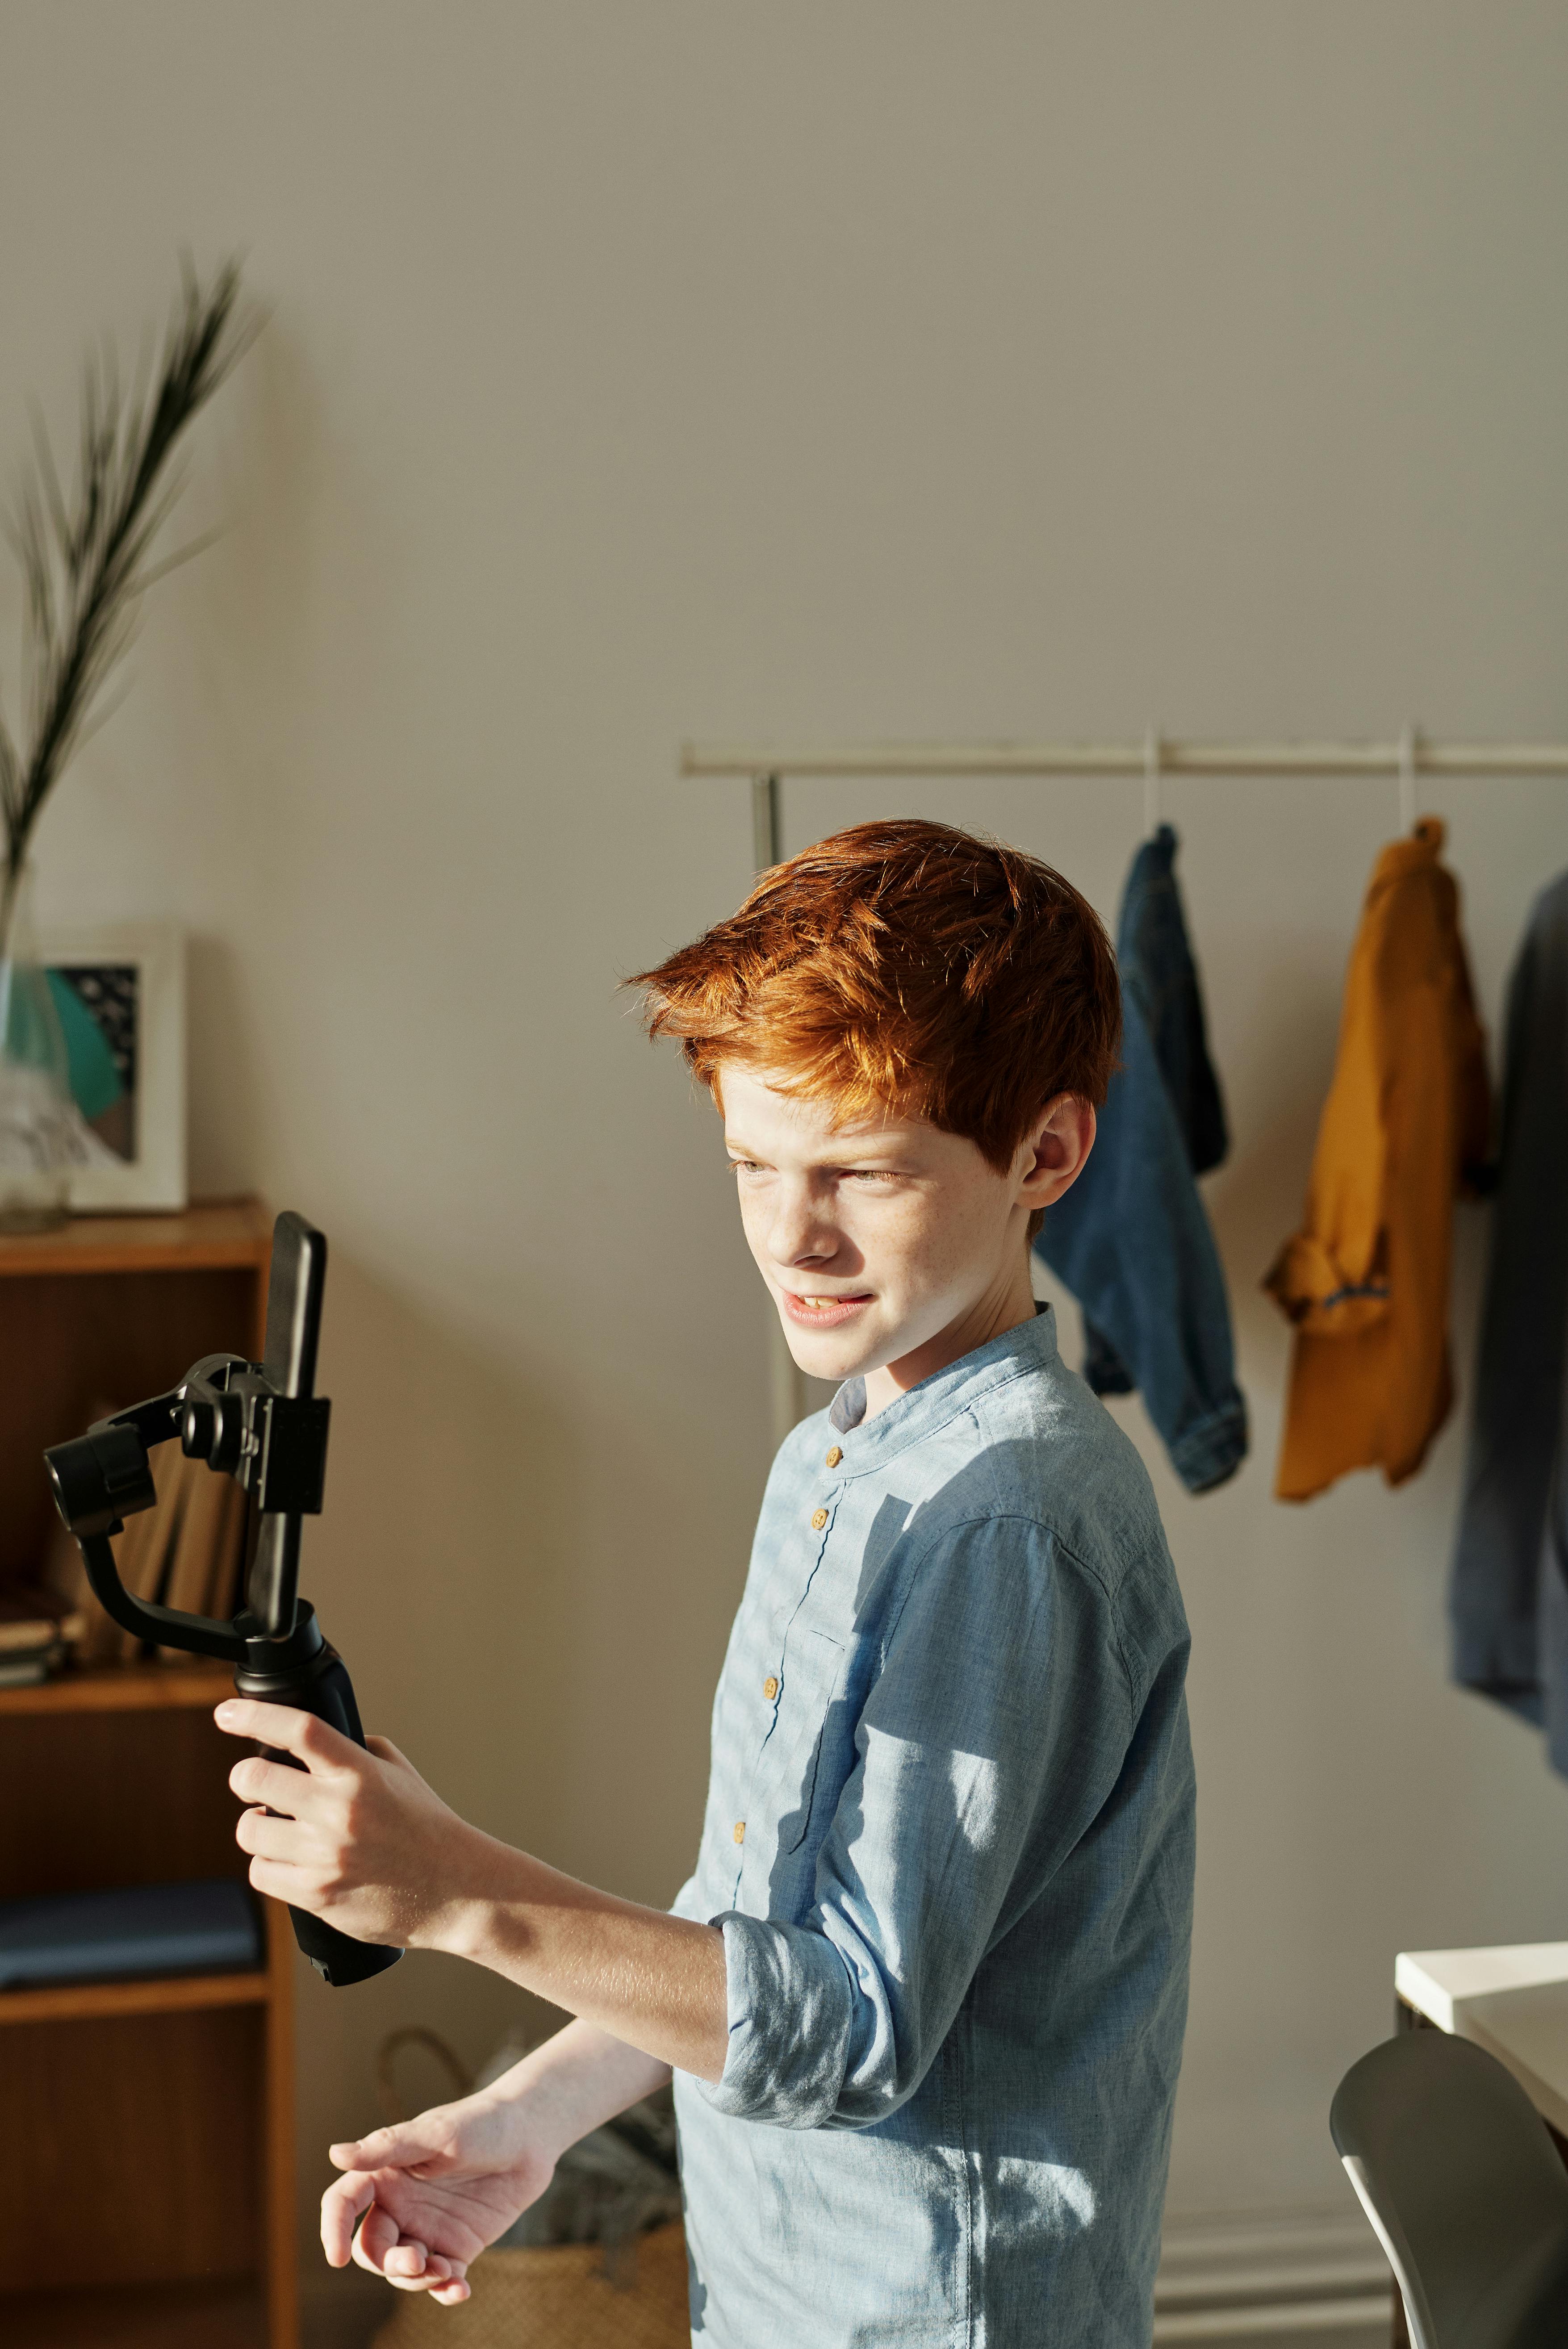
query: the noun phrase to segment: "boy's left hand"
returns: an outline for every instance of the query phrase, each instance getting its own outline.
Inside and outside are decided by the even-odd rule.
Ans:
[[[240,1760],[230,1773],[230,1789],[249,1807],[236,1824],[236,1841],[252,1857],[248,1880],[257,1891],[320,1916],[355,1940],[403,1946],[440,1947],[441,1928],[457,1897],[465,1851],[476,1834],[441,1801],[394,1744],[375,1736],[362,1748],[310,1713],[236,1696],[217,1706],[214,1718],[221,1730],[294,1754],[305,1766],[301,1770],[255,1755]]]

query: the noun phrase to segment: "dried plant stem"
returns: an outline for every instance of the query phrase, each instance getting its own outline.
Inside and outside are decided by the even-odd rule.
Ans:
[[[30,836],[52,787],[83,736],[104,684],[133,638],[140,597],[156,578],[199,549],[190,547],[154,565],[149,559],[152,543],[178,497],[181,482],[166,477],[169,460],[188,426],[230,373],[254,336],[255,325],[238,315],[239,265],[230,262],[204,291],[188,266],[151,387],[122,393],[112,351],[88,360],[84,378],[78,478],[71,501],[64,496],[47,433],[36,417],[34,468],[23,486],[6,531],[21,564],[26,593],[26,647],[31,741],[24,752],[0,718],[0,820],[5,831],[0,878],[0,957],[5,954]]]

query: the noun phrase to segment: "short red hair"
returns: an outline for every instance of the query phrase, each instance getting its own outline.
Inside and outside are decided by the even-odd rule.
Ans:
[[[766,1071],[783,1092],[832,1102],[845,1120],[881,1106],[974,1141],[989,1163],[1004,1173],[1040,1109],[1064,1092],[1102,1104],[1120,1042],[1120,992],[1113,949],[1100,919],[1081,894],[1051,867],[1010,847],[930,821],[894,820],[861,824],[836,834],[765,873],[737,914],[628,983],[644,987],[649,1033],[679,1037],[688,1063],[713,1092],[725,1060]]]

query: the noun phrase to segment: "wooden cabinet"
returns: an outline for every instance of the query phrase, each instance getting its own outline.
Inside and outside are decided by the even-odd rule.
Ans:
[[[0,2336],[10,2349],[69,2344],[117,2349],[297,2349],[291,2012],[293,1943],[286,1912],[268,1901],[265,1966],[258,1971],[0,1993]],[[203,1351],[261,1350],[271,1226],[256,1202],[234,1202],[168,1216],[80,1219],[50,1235],[0,1237],[0,1581],[26,1577],[44,1555],[52,1506],[40,1455],[45,1445],[80,1431],[101,1397],[126,1403],[166,1388]],[[0,1897],[245,1873],[225,1778],[239,1749],[213,1727],[211,1709],[231,1684],[224,1669],[191,1660],[75,1670],[37,1687],[0,1690]]]

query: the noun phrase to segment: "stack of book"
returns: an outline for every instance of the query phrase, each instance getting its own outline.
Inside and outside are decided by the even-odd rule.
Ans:
[[[42,1682],[65,1661],[72,1647],[85,1637],[88,1622],[85,1612],[52,1590],[23,1586],[0,1593],[0,1689],[28,1685]]]
[[[244,1536],[245,1496],[233,1479],[185,1456],[175,1441],[153,1448],[150,1456],[158,1506],[129,1517],[113,1545],[119,1579],[131,1595],[188,1612],[229,1618],[238,1605],[238,1584]],[[67,1655],[88,1666],[130,1661],[150,1651],[106,1614],[90,1591],[79,1550],[61,1524],[57,1526],[41,1591],[16,1595],[18,1609],[36,1599],[54,1609],[58,1626],[51,1641],[16,1639],[32,1670],[7,1677],[6,1619],[0,1610],[0,1686],[43,1677]]]

